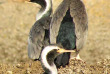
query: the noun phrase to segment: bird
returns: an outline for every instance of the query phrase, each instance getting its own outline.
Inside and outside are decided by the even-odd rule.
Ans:
[[[82,0],[63,0],[54,13],[51,20],[50,27],[50,44],[58,44],[62,45],[64,49],[73,50],[77,51],[75,52],[75,56],[72,54],[68,53],[64,53],[55,58],[55,63],[58,67],[62,66],[64,67],[69,64],[69,59],[73,59],[82,60],[79,55],[79,52],[83,47],[87,39],[88,25],[88,19],[86,9],[84,3],[83,4]]]
[[[41,64],[45,72],[43,73],[46,74],[59,74],[57,72],[57,68],[54,62],[54,59],[59,55],[66,52],[76,52],[73,50],[66,50],[56,45],[50,45],[46,46],[42,51],[41,54]]]
[[[42,50],[45,46],[49,45],[49,30],[51,17],[52,9],[52,1],[50,0],[30,0],[30,2],[34,2],[40,4],[41,5],[41,9],[40,10],[37,14],[36,19],[36,21],[30,30],[28,38],[28,55],[30,59],[35,60],[40,60],[40,55]]]

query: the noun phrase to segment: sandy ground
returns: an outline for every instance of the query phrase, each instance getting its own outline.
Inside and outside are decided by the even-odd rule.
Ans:
[[[27,55],[27,44],[28,34],[31,27],[34,23],[35,22],[36,14],[39,10],[40,6],[34,3],[30,3],[24,0],[18,0],[20,2],[16,2],[17,0],[7,0],[0,0],[0,74],[37,74],[35,73],[42,74],[43,71],[41,67],[40,62],[34,62],[29,59]],[[110,19],[110,1],[108,0],[83,0],[85,4],[87,10],[89,23],[88,35],[88,39],[86,44],[85,46],[80,53],[81,57],[86,63],[80,62],[82,61],[71,60],[69,65],[64,68],[59,69],[59,74],[73,74],[77,73],[82,74],[90,74],[88,73],[95,74],[105,74],[110,73]],[[53,0],[53,6],[54,10],[56,9],[59,4],[62,0]],[[38,72],[36,71],[39,71],[39,73]]]
[[[71,60],[69,66],[68,64],[65,68],[61,67],[59,70],[58,68],[58,74],[109,74],[110,72],[110,58],[109,60],[105,59],[107,60],[104,60],[100,62],[98,62],[92,65],[79,61],[73,60]],[[7,64],[0,64],[0,74],[43,74],[44,71],[43,70],[39,61],[34,62],[30,61],[31,62],[23,62],[16,64],[11,65]]]

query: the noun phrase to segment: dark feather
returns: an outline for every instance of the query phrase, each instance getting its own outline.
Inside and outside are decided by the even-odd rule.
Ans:
[[[82,1],[80,0],[71,0],[70,8],[70,12],[72,19],[73,17],[73,22],[75,23],[75,27],[76,41],[76,48],[78,51],[83,48],[84,44],[86,40],[88,27],[88,22],[86,10],[84,5]]]

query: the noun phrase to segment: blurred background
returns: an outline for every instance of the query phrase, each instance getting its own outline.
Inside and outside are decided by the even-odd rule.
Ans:
[[[36,19],[36,15],[40,8],[41,7],[37,4],[28,2],[30,0],[0,0],[0,63],[8,63],[13,64],[11,63],[25,62],[31,60],[28,58],[27,51],[27,42],[28,36],[30,29],[34,23]],[[108,0],[83,0],[84,3],[87,10],[88,18],[89,23],[88,24],[89,27],[88,32],[88,39],[85,46],[81,52],[80,54],[82,59],[88,63],[92,63],[91,64],[95,63],[104,59],[110,59],[110,1]],[[55,10],[62,0],[53,0],[53,11],[55,11]]]

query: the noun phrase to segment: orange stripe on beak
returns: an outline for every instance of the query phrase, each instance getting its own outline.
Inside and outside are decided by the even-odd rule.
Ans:
[[[57,52],[61,53],[66,52],[76,52],[73,50],[67,50],[60,48]]]

